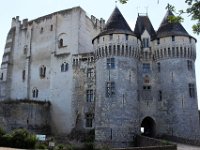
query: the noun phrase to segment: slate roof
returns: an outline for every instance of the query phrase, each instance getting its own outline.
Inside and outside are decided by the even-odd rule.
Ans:
[[[125,34],[134,35],[133,31],[131,29],[123,16],[117,7],[116,6],[110,17],[106,23],[106,24],[102,31],[97,37],[104,35],[106,35],[116,33],[120,33]]]
[[[152,40],[155,39],[156,35],[156,33],[148,17],[149,16],[139,16],[138,14],[138,16],[135,27],[134,32],[137,36],[139,38],[141,38],[141,36],[145,30],[146,29],[150,35]]]
[[[170,23],[168,20],[168,16],[174,16],[174,14],[169,10],[168,10],[159,28],[157,32],[157,38],[159,38],[169,36],[175,35],[178,36],[190,36],[184,28],[180,23]]]

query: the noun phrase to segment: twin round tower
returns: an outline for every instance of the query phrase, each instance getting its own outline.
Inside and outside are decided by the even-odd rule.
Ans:
[[[169,23],[168,17],[174,15],[168,10],[159,28],[156,33],[147,16],[138,16],[134,31],[132,31],[123,17],[118,8],[115,8],[104,28],[93,40],[94,50],[96,61],[96,93],[95,116],[95,130],[96,140],[102,140],[109,139],[115,141],[131,141],[135,134],[140,134],[141,132],[145,135],[152,136],[164,134],[188,139],[195,139],[199,137],[199,120],[196,89],[195,69],[194,64],[196,56],[196,51],[195,47],[196,39],[189,35],[180,23]]]

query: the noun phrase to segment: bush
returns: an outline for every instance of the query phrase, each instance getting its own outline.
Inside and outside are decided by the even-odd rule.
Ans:
[[[0,146],[11,147],[12,140],[12,136],[10,134],[6,134],[0,137]]]
[[[12,137],[12,146],[16,148],[34,148],[37,140],[35,135],[28,132],[27,130],[23,129],[17,129],[15,130],[11,133]]]
[[[30,133],[27,130],[23,129],[17,129],[8,134],[3,135],[0,140],[0,146],[3,146],[17,148],[21,148],[25,149],[34,148],[37,140],[35,135]]]
[[[0,126],[0,137],[4,135],[5,133],[5,132]]]
[[[56,146],[55,149],[56,150],[65,150],[66,149],[64,145],[60,144]]]
[[[72,145],[66,145],[66,150],[75,150],[74,146]]]
[[[84,144],[84,149],[87,150],[94,150],[94,143],[92,142],[87,142],[85,143]]]
[[[48,149],[48,146],[44,143],[38,143],[35,145],[35,149]]]

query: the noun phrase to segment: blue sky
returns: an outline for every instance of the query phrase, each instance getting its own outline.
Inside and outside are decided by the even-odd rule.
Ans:
[[[7,34],[10,28],[12,18],[19,15],[21,20],[27,18],[30,20],[61,10],[66,9],[77,6],[79,6],[83,8],[89,16],[93,15],[98,18],[104,18],[106,21],[111,14],[116,4],[114,0],[7,0],[1,2],[0,9],[0,17],[1,21],[0,28],[0,63],[4,49]],[[124,5],[117,3],[117,5],[120,10],[132,29],[133,29],[137,18],[138,13],[144,13],[148,12],[148,15],[153,25],[155,30],[157,30],[166,12],[165,6],[166,7],[168,3],[175,5],[177,10],[186,8],[188,6],[183,2],[186,0],[159,0],[159,4],[157,0],[129,0],[128,4]],[[197,89],[198,95],[200,95],[200,58],[198,49],[200,48],[200,40],[197,44],[197,52],[196,67]],[[184,14],[184,21],[182,24],[188,32],[198,40],[199,36],[193,34],[191,27],[194,22],[189,19],[191,18]],[[200,108],[200,103],[199,107]]]

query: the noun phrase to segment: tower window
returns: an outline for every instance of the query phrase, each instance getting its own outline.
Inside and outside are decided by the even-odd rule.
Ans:
[[[50,26],[50,31],[53,31],[53,25]]]
[[[61,72],[66,72],[68,69],[68,63],[64,62],[63,64],[62,62],[61,68]]]
[[[1,80],[3,80],[3,75],[5,74],[1,73],[0,81]]]
[[[159,90],[158,95],[158,100],[161,101],[162,101],[162,92],[163,91]]]
[[[59,47],[63,47],[63,39],[60,39],[59,42]]]
[[[142,41],[143,45],[143,48],[145,48],[149,47],[149,38],[143,38],[143,43]]]
[[[144,83],[149,83],[150,81],[150,80],[147,74],[144,78]]]
[[[46,76],[46,67],[44,65],[40,67],[40,77],[43,78]]]
[[[143,86],[143,89],[146,90],[151,90],[151,86]]]
[[[41,33],[43,33],[44,30],[43,27],[41,27],[40,32]]]
[[[195,88],[194,84],[190,83],[189,84],[189,95],[191,98],[195,98]]]
[[[93,90],[87,90],[86,92],[87,96],[86,94],[87,100],[87,102],[92,102],[94,97],[93,92]]]
[[[160,38],[157,39],[157,43],[159,46],[160,42]]]
[[[93,76],[93,68],[88,68],[87,71],[87,77],[89,77],[89,78]]]
[[[192,70],[193,69],[192,62],[191,60],[187,60],[187,64],[188,70]]]
[[[160,62],[158,62],[157,65],[158,72],[160,72],[161,68]]]
[[[25,56],[27,53],[27,45],[24,46],[24,51],[23,52]]]
[[[106,97],[110,97],[115,94],[115,83],[113,82],[106,82]]]
[[[172,41],[175,41],[175,36],[172,36]]]
[[[25,78],[25,70],[23,70],[22,73],[22,79],[24,82]]]
[[[128,41],[128,37],[129,37],[127,33],[125,36],[126,41]]]
[[[110,34],[109,37],[110,40],[114,39],[113,38],[113,34]]]
[[[86,117],[86,125],[85,126],[89,128],[92,128],[93,126],[93,121],[94,115],[90,113],[87,113],[85,117]]]
[[[115,58],[107,58],[107,69],[114,69],[115,67]]]
[[[32,96],[33,98],[37,98],[39,93],[38,89],[36,88],[35,87],[32,91]]]
[[[146,73],[150,72],[150,64],[148,63],[144,63],[143,66],[143,72]]]

